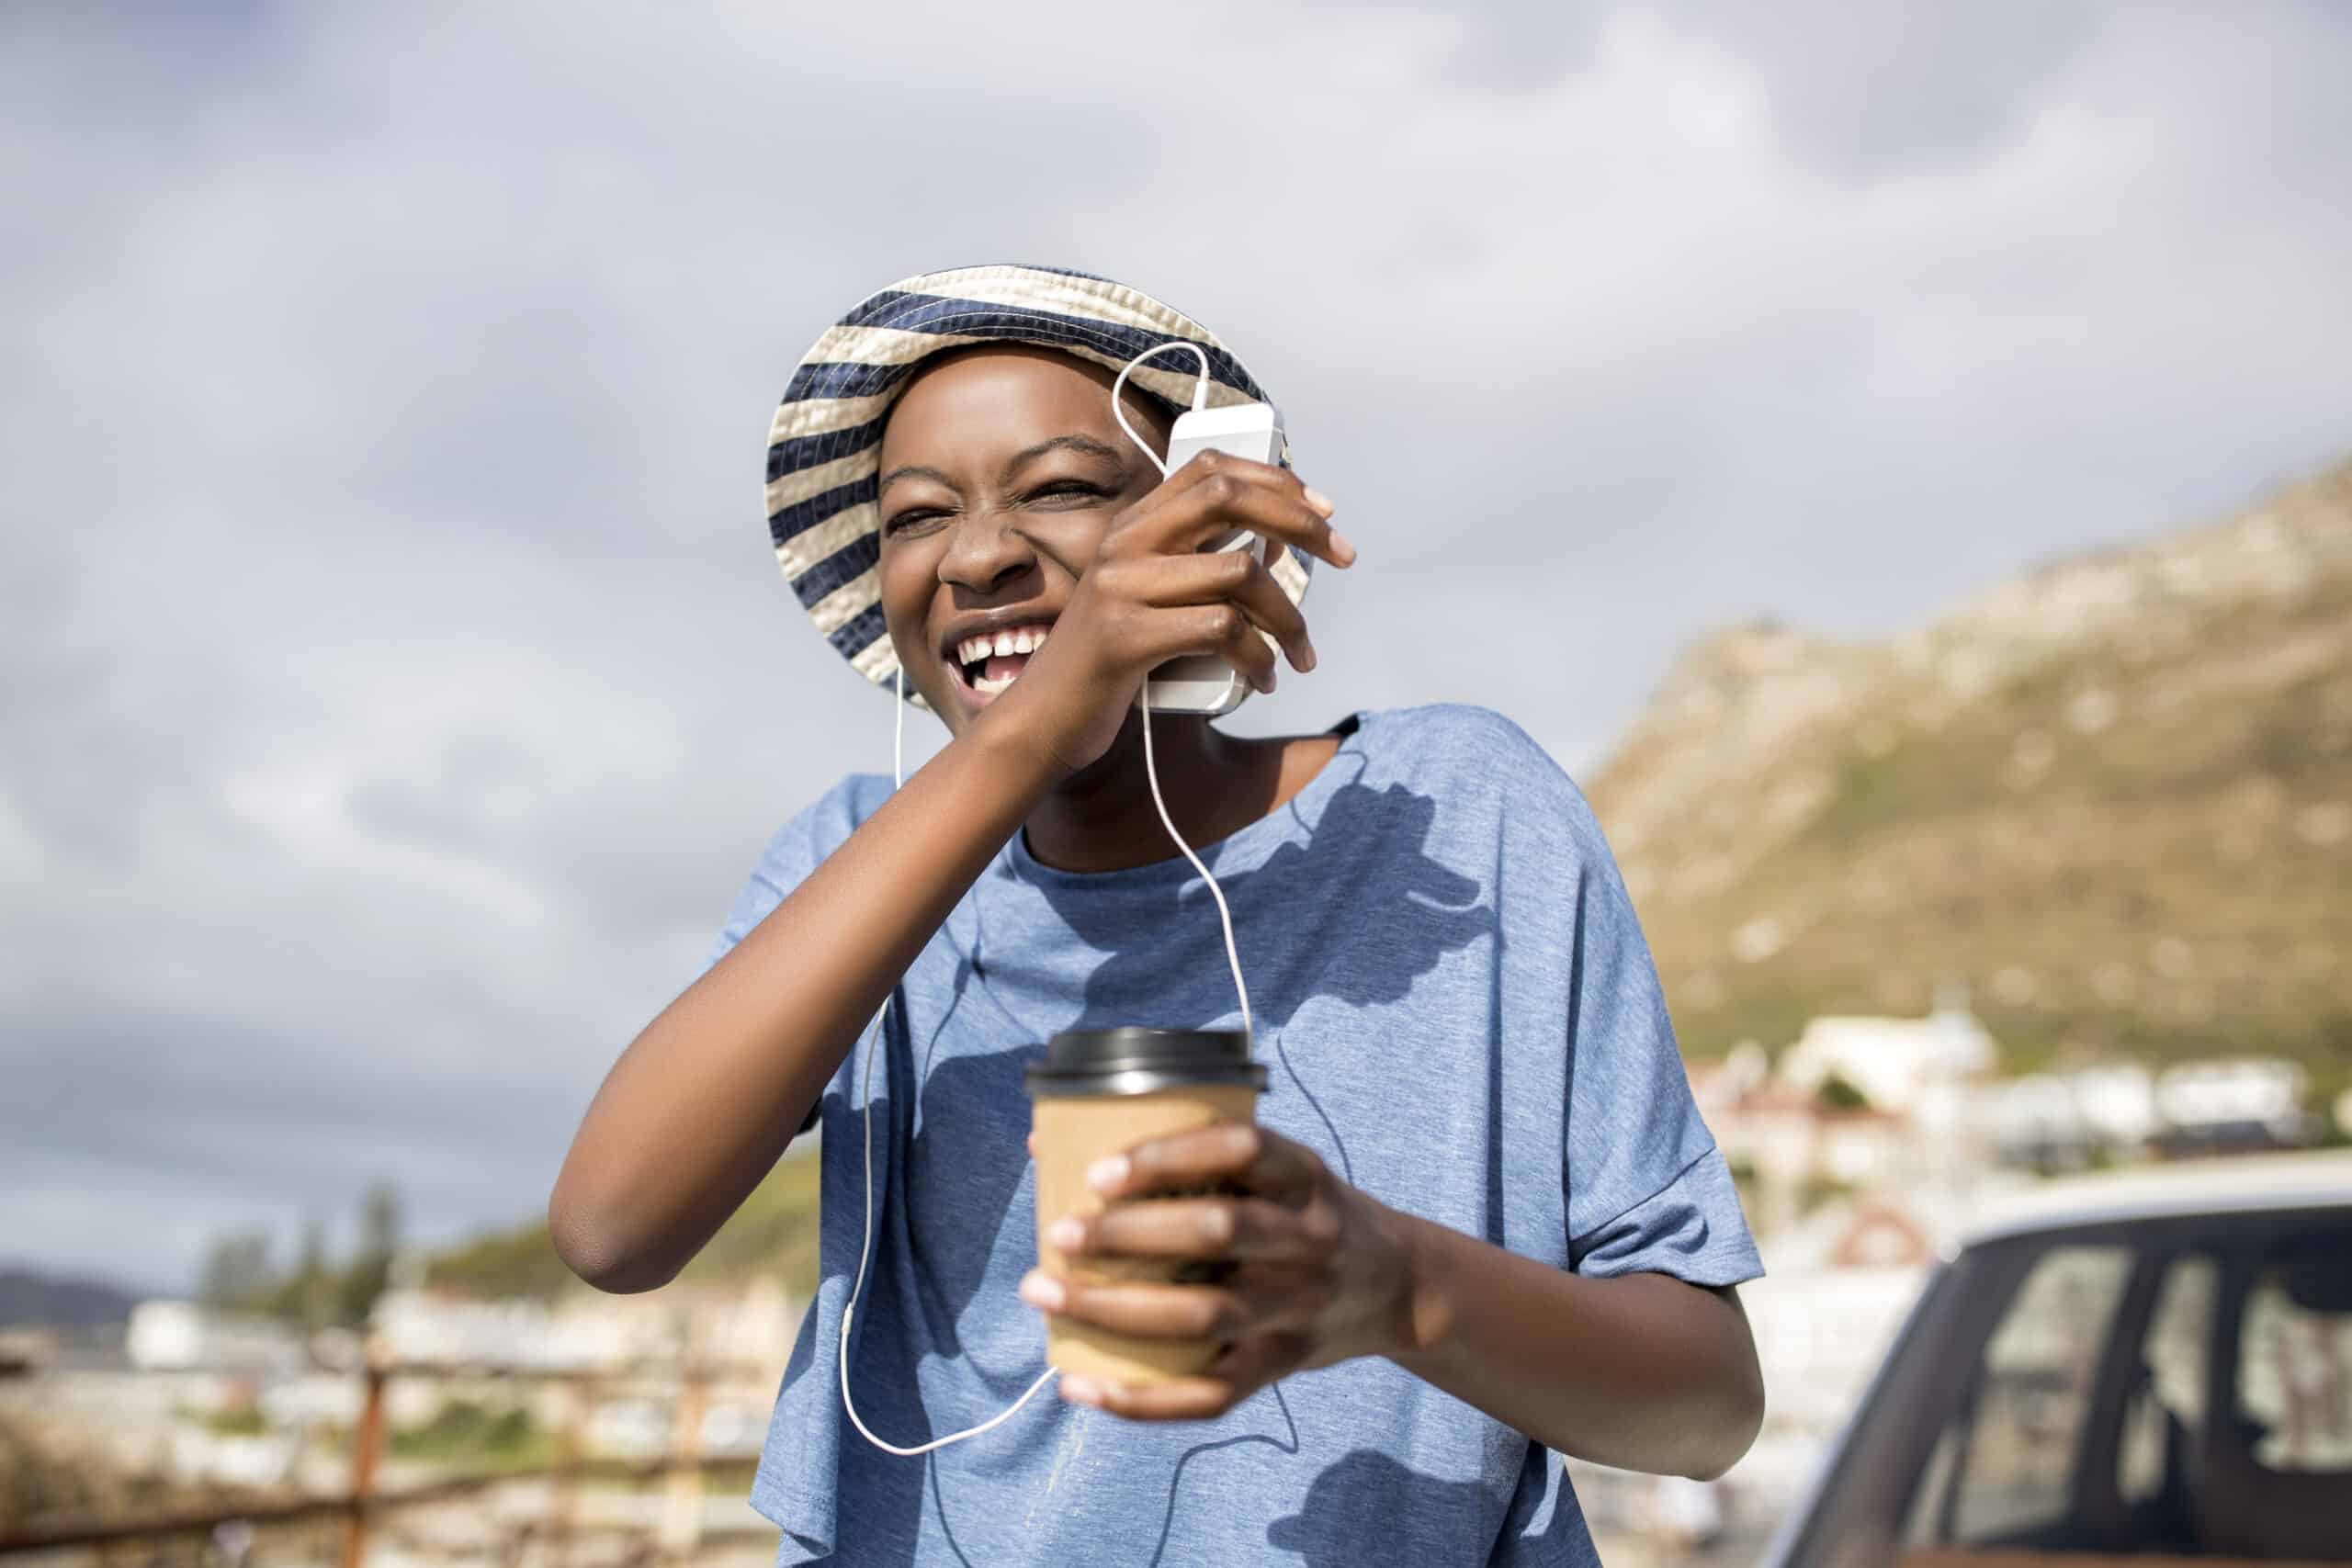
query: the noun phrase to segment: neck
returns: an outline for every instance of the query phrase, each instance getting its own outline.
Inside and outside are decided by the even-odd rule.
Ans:
[[[1087,874],[1123,869],[1178,857],[1152,799],[1144,753],[1140,714],[1130,716],[1113,746],[1097,762],[1063,782],[1033,812],[1025,823],[1029,850],[1038,862],[1057,869]],[[1179,831],[1196,850],[1268,815],[1283,795],[1283,746],[1280,741],[1253,741],[1222,735],[1199,716],[1160,715],[1152,720],[1153,750],[1163,799]]]

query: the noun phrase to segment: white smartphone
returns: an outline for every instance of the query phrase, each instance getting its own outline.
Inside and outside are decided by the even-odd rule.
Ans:
[[[1184,412],[1173,423],[1167,457],[1169,471],[1175,471],[1203,450],[1214,449],[1270,465],[1278,463],[1284,446],[1279,412],[1269,402],[1252,402]],[[1249,682],[1218,656],[1184,656],[1161,664],[1148,677],[1137,705],[1148,696],[1151,711],[1217,716],[1234,711],[1253,690]],[[1253,534],[1237,530],[1204,547],[1204,551],[1250,550],[1264,564],[1270,559],[1267,541]]]

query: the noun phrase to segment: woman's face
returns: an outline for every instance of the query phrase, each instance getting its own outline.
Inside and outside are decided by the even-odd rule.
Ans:
[[[959,351],[927,365],[896,402],[881,440],[877,505],[880,521],[880,594],[889,635],[910,683],[957,734],[1019,673],[1034,643],[1065,608],[1114,516],[1158,484],[1160,475],[1114,423],[1108,394],[1113,376],[1085,362],[1042,349],[1008,344]],[[1165,418],[1129,392],[1129,421],[1163,453],[1169,434]]]

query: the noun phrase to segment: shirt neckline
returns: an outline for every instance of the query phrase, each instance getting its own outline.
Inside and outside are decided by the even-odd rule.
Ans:
[[[1298,813],[1319,810],[1329,796],[1361,771],[1339,766],[1351,752],[1360,758],[1368,714],[1361,710],[1350,713],[1320,733],[1340,735],[1339,748],[1291,799],[1261,818],[1216,840],[1193,846],[1195,853],[1214,869],[1225,861],[1263,845],[1267,852],[1289,835]],[[1141,865],[1100,872],[1075,872],[1051,867],[1035,859],[1027,847],[1025,824],[1014,830],[1002,852],[1009,868],[1023,880],[1051,886],[1102,888],[1148,886],[1193,878],[1198,874],[1171,842],[1168,857]]]

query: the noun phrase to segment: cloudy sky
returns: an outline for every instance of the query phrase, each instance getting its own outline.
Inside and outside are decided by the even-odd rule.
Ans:
[[[688,978],[760,842],[845,769],[888,767],[889,714],[801,621],[768,556],[758,495],[766,419],[797,354],[847,303],[905,274],[981,260],[1036,260],[1108,273],[1156,291],[1225,335],[1283,403],[1302,468],[1337,501],[1363,563],[1309,599],[1323,669],[1243,712],[1245,729],[1319,728],[1351,707],[1468,698],[1510,712],[1574,769],[1595,762],[1681,645],[1718,622],[1765,613],[1853,637],[1902,628],[2034,559],[2199,520],[2352,446],[2352,204],[2342,199],[2352,11],[2330,4],[1519,6],[1077,6],[504,4],[82,6],[34,1],[0,9],[0,1258],[183,1285],[214,1229],[347,1218],[370,1178],[397,1177],[416,1231],[436,1239],[536,1212],[584,1101],[620,1045]]]

